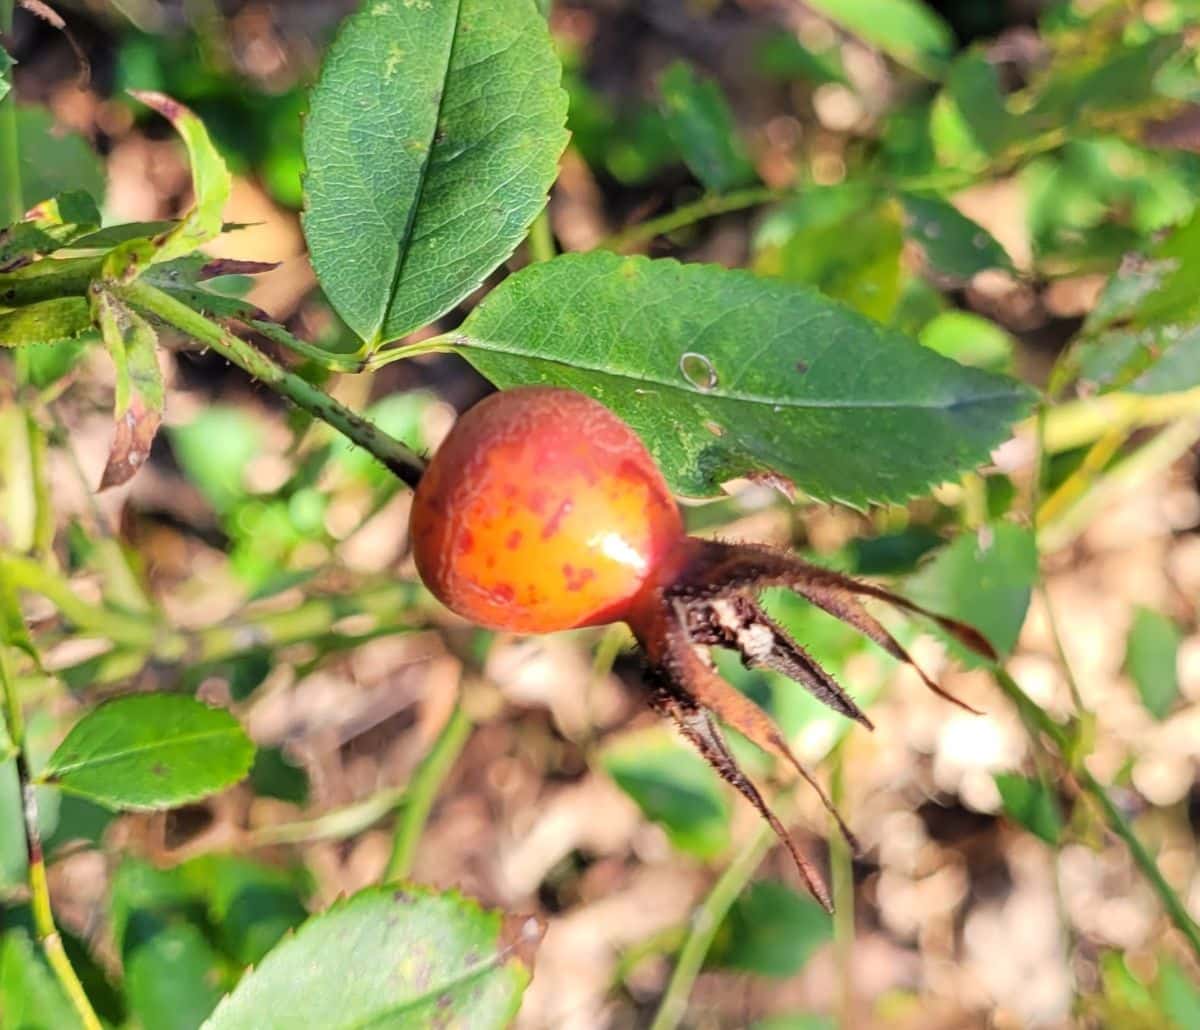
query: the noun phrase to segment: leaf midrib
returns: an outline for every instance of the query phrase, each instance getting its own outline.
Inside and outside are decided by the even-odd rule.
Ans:
[[[946,403],[922,403],[907,401],[828,400],[767,397],[742,391],[720,390],[701,391],[682,386],[675,382],[653,376],[637,376],[613,371],[611,367],[569,361],[561,358],[514,349],[463,332],[452,335],[454,342],[469,351],[473,345],[477,350],[561,366],[597,375],[649,384],[693,398],[709,398],[775,407],[802,409],[882,409],[952,411],[965,406],[1003,400],[1019,401],[1022,393],[1017,389],[975,395]]]
[[[451,67],[459,36],[459,26],[463,0],[455,0],[454,18],[451,30],[450,43],[446,51],[446,59],[441,78],[442,84],[435,114],[427,144],[425,159],[421,165],[410,209],[407,214],[403,231],[397,242],[400,250],[383,310],[381,321],[375,332],[372,346],[380,346],[386,336],[385,329],[403,277],[403,272],[412,249],[412,232],[421,204],[421,200],[430,168],[433,162],[436,140],[447,95]]]
[[[42,773],[43,782],[51,782],[62,779],[64,775],[83,769],[89,769],[127,759],[131,756],[165,748],[169,749],[180,745],[218,737],[239,735],[236,727],[227,727],[163,739],[160,739],[97,758],[80,760],[68,765],[57,767],[50,766]]]

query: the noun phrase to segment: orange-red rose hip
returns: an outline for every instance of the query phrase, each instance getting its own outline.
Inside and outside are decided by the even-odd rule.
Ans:
[[[524,387],[493,394],[462,415],[424,473],[415,496],[411,524],[416,565],[427,587],[453,611],[484,626],[521,632],[544,632],[617,621],[684,538],[679,514],[661,474],[633,430],[601,404],[575,391],[546,387]]]

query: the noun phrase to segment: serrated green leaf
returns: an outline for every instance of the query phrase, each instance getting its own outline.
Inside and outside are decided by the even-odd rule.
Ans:
[[[485,1030],[507,1026],[518,1007],[530,973],[501,917],[458,895],[407,886],[400,889],[376,888],[363,891],[312,918],[266,956],[256,969],[247,974],[204,1025],[204,1030],[338,1030],[368,1026],[421,1027],[443,1022]],[[521,944],[533,942],[524,922],[515,931]],[[369,961],[357,961],[355,956],[369,956]]]
[[[621,789],[633,799],[647,819],[662,825],[675,847],[703,858],[713,857],[727,847],[730,839],[728,799],[717,775],[698,754],[664,729],[653,728],[627,734],[605,747],[600,757],[604,768]]]
[[[1005,814],[1053,847],[1060,842],[1063,829],[1063,821],[1058,801],[1048,784],[1040,779],[1032,779],[1013,773],[996,773],[994,779],[1002,800]]]
[[[977,532],[962,534],[935,556],[933,560],[909,580],[907,593],[912,599],[938,613],[958,619],[980,630],[1001,656],[1011,653],[1023,624],[1037,573],[1038,561],[1033,534],[1026,528],[1011,523],[999,522],[987,525]],[[983,660],[947,636],[947,644],[966,665],[978,666]]]
[[[172,807],[222,790],[244,778],[251,766],[255,749],[236,719],[226,710],[209,707],[194,699],[176,694],[126,696],[99,706],[76,723],[50,759],[40,778],[43,782],[116,809],[142,810]]]
[[[740,141],[733,114],[719,86],[713,81],[699,78],[687,62],[677,61],[665,71],[659,81],[661,101],[668,132],[678,148],[687,167],[709,191],[722,192],[757,181],[757,175]]]
[[[303,224],[317,278],[339,315],[369,346],[394,339],[437,318],[473,290],[518,244],[543,206],[565,143],[566,94],[559,87],[560,70],[545,20],[528,0],[367,0],[361,11],[346,21],[329,52],[314,93],[304,135],[306,209]]]
[[[604,403],[638,430],[675,491],[691,496],[715,494],[723,481],[756,472],[777,471],[814,496],[856,504],[905,499],[984,460],[1029,406],[1032,393],[1017,382],[958,365],[812,291],[734,270],[596,252],[564,256],[526,268],[494,289],[455,335],[467,360],[500,386],[542,382],[580,389]]]
[[[984,270],[995,268],[1012,271],[1012,263],[1005,250],[992,234],[940,197],[906,193],[899,196],[906,215],[905,231],[908,238],[921,247],[930,266],[941,274],[966,280]]]
[[[157,360],[157,337],[152,327],[140,314],[125,305],[106,290],[101,289],[91,292],[92,311],[116,370],[114,409],[114,436],[99,487],[102,490],[128,482],[145,463],[162,418],[165,400],[165,389],[162,372]]]
[[[1143,705],[1158,720],[1164,719],[1170,712],[1179,692],[1177,657],[1183,634],[1175,622],[1159,612],[1139,606],[1135,611],[1126,646],[1125,669],[1134,682]]]
[[[46,198],[71,190],[83,190],[95,197],[102,198],[105,191],[105,176],[104,165],[85,139],[78,133],[61,131],[51,113],[43,108],[30,105],[16,105],[16,116],[22,209],[28,209]],[[0,195],[7,195],[11,187],[4,162],[0,164]]]
[[[78,338],[92,329],[92,321],[87,300],[81,297],[59,297],[7,311],[0,311],[0,347],[16,347],[49,343]]]
[[[775,978],[791,977],[801,970],[815,950],[832,939],[833,931],[831,918],[812,897],[800,894],[784,884],[774,881],[755,881],[734,902],[718,935],[709,958],[709,964]]]
[[[953,34],[945,22],[929,7],[920,0],[809,0],[807,5],[890,56],[900,64],[927,77],[936,78],[940,76],[955,47]]]
[[[120,274],[126,279],[135,277],[150,264],[168,261],[190,254],[198,247],[217,237],[222,231],[222,213],[230,195],[232,184],[231,176],[200,119],[182,104],[160,93],[134,90],[130,94],[169,120],[184,142],[188,154],[194,196],[193,205],[181,221],[163,235],[152,239],[149,247],[139,246],[140,240],[132,240],[117,249],[130,260]],[[123,263],[117,258],[112,267]]]

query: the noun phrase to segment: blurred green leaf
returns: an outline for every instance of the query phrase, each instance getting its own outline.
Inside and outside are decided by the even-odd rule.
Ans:
[[[980,52],[973,50],[960,55],[952,65],[944,87],[935,99],[931,112],[930,129],[934,149],[943,166],[970,170],[981,169],[1004,152],[1027,128],[1008,109],[996,69]]]
[[[80,718],[51,757],[40,779],[63,790],[117,809],[133,810],[171,807],[215,793],[244,778],[252,763],[254,747],[237,721],[228,711],[209,707],[190,697],[165,694],[133,695],[106,702]]]
[[[836,1030],[836,1024],[832,1018],[822,1015],[802,1013],[791,1015],[785,1015],[769,1017],[751,1024],[750,1030]]]
[[[5,311],[0,311],[0,348],[50,344],[79,339],[92,331],[92,321],[87,302],[83,297],[60,297]]]
[[[996,522],[972,533],[963,533],[909,580],[908,593],[912,599],[938,613],[962,620],[982,632],[1002,657],[1011,653],[1025,619],[1038,566],[1033,534],[1027,528],[1006,522]],[[961,661],[972,668],[984,661],[938,630]]]
[[[427,452],[430,448],[430,441],[424,433],[424,421],[429,409],[438,401],[434,394],[425,390],[410,390],[389,394],[367,408],[363,415],[386,433],[418,452]],[[395,476],[381,465],[370,453],[355,445],[347,447],[340,438],[336,443],[336,460],[348,476],[368,482],[377,487],[395,481]]]
[[[13,63],[11,58],[4,48],[0,46],[0,101],[4,100],[11,90],[11,70]]]
[[[939,197],[904,193],[899,197],[905,213],[905,236],[921,247],[930,266],[940,274],[967,280],[981,271],[994,268],[1012,271],[1012,263],[1001,244],[984,228],[965,216],[949,202]]]
[[[249,775],[256,795],[270,797],[300,805],[306,804],[311,793],[308,776],[304,769],[291,762],[281,747],[262,747],[257,750],[254,764]]]
[[[604,748],[601,760],[606,772],[636,803],[647,818],[663,826],[675,847],[703,858],[714,857],[729,845],[729,810],[728,799],[717,774],[701,757],[664,729],[653,728],[624,735]]]
[[[262,443],[260,425],[243,410],[229,406],[214,405],[207,408],[194,420],[186,425],[169,429],[173,450],[186,475],[202,492],[218,514],[226,514],[247,495],[243,479],[246,467],[260,451]]]
[[[482,1030],[506,1026],[515,1014],[530,973],[521,954],[537,940],[525,919],[507,926],[498,913],[486,911],[460,895],[407,886],[401,889],[375,888],[358,893],[308,921],[245,976],[204,1025],[207,1030],[337,1030],[369,1026],[428,1026],[450,1022]]]
[[[1014,341],[1007,333],[993,322],[967,311],[951,310],[939,314],[927,323],[921,331],[919,339],[922,344],[960,363],[994,372],[1012,373]]]
[[[808,0],[808,6],[879,49],[904,66],[929,78],[940,78],[955,47],[954,35],[941,17],[920,0]]]
[[[817,84],[833,82],[847,85],[839,48],[835,44],[823,51],[814,51],[799,40],[793,32],[783,28],[766,33],[757,43],[755,49],[755,66],[760,73],[771,78],[786,79],[801,78]]]
[[[942,543],[942,537],[931,528],[921,524],[914,524],[903,530],[871,537],[856,537],[847,544],[850,561],[850,571],[861,576],[896,575],[913,571],[920,559]]]
[[[1172,619],[1154,610],[1140,606],[1136,608],[1126,644],[1125,669],[1134,682],[1143,705],[1158,720],[1164,719],[1170,712],[1179,692],[1177,665],[1178,650],[1184,635]]]
[[[228,969],[202,931],[203,907],[191,894],[188,885],[178,870],[160,870],[126,855],[118,867],[112,883],[109,900],[113,933],[123,965],[125,994],[130,1011],[143,1030],[196,1030],[217,1004],[231,980]]]
[[[1058,800],[1048,785],[1040,779],[1032,779],[1010,773],[996,773],[993,778],[1001,797],[1005,813],[1015,821],[1050,845],[1055,846],[1061,841],[1063,822]]]
[[[69,373],[83,356],[90,345],[98,341],[98,334],[88,332],[76,339],[64,340],[23,348],[16,353],[15,359],[19,380],[39,390],[43,390],[57,382]]]
[[[80,842],[94,845],[99,844],[104,832],[115,818],[115,813],[109,809],[82,798],[71,795],[63,795],[58,806],[58,816],[53,833],[44,837],[43,842],[46,853],[52,856],[55,851]]]
[[[83,190],[97,198],[103,197],[105,190],[105,174],[103,164],[84,138],[77,133],[60,131],[50,113],[42,107],[17,105],[16,112],[22,204],[27,209],[45,199],[66,191]],[[7,195],[10,189],[4,167],[0,165],[0,195]]]
[[[810,189],[770,212],[754,238],[753,270],[758,274],[815,286],[830,297],[843,301],[874,320],[886,321],[893,315],[901,292],[903,231],[900,206],[858,183],[842,186]]]
[[[984,459],[1029,405],[1030,391],[1014,381],[958,365],[812,291],[740,271],[597,252],[566,255],[525,268],[491,292],[454,336],[465,358],[500,387],[537,382],[573,387],[605,403],[639,432],[675,490],[689,496],[713,495],[730,478],[770,470],[785,476],[814,497],[839,499],[851,504],[903,499]]]
[[[1163,1011],[1180,1030],[1187,1030],[1200,1025],[1200,990],[1195,982],[1173,959],[1161,958],[1158,982],[1158,991]]]
[[[24,883],[27,873],[27,857],[23,827],[24,819],[21,796],[15,760],[0,762],[0,826],[7,828],[0,835],[0,891]],[[57,730],[55,720],[43,711],[36,711],[28,718],[25,730],[25,750],[34,773],[41,768],[53,744],[53,737]],[[61,799],[57,792],[50,788],[38,787],[35,791],[38,803],[38,825],[43,840],[53,837],[58,823]],[[7,731],[0,728],[0,738],[7,739]]]
[[[27,932],[22,929],[8,929],[0,938],[0,1014],[4,1027],[14,1030],[74,1030],[82,1025],[69,1000]]]
[[[659,88],[667,129],[679,150],[687,167],[709,191],[722,192],[757,182],[757,175],[740,140],[733,114],[721,89],[714,81],[700,78],[687,62],[677,61],[665,71],[659,81]]]
[[[297,877],[287,872],[231,855],[208,855],[191,861],[178,868],[181,878],[206,904],[210,922],[215,929],[220,947],[241,967],[256,964],[290,931],[299,926],[307,917]]]
[[[814,899],[776,881],[762,880],[752,883],[734,902],[716,939],[708,961],[710,965],[776,978],[785,978],[797,974],[816,950],[833,938],[832,919]]]
[[[565,142],[566,97],[558,85],[561,71],[544,18],[529,0],[463,0],[455,4],[369,3],[345,21],[326,57],[320,79],[312,92],[304,136],[307,207],[303,222],[314,268],[328,298],[346,323],[370,346],[402,336],[442,315],[476,287],[520,242],[545,202]]]

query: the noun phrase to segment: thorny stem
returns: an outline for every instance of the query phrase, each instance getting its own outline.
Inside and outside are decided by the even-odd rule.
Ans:
[[[461,752],[471,732],[472,724],[459,702],[456,706],[436,740],[414,775],[402,803],[394,834],[392,851],[384,877],[385,882],[403,880],[409,876],[417,845],[439,789]]]
[[[286,370],[246,341],[212,322],[183,303],[143,281],[136,280],[126,284],[112,284],[112,292],[132,306],[159,319],[217,352],[228,360],[317,418],[325,422],[370,453],[402,481],[415,488],[426,466],[424,459],[365,419],[339,403],[320,389],[299,376]]]
[[[833,922],[835,959],[838,972],[838,1026],[854,1027],[855,998],[854,979],[855,901],[852,856],[849,844],[840,832],[835,820],[831,820],[829,838],[832,891],[834,906]],[[830,790],[831,801],[839,811],[843,810],[845,798],[844,754],[847,738],[843,738],[832,754]]]
[[[733,903],[748,883],[774,842],[773,832],[766,823],[760,823],[693,915],[687,936],[650,1030],[675,1030],[683,1019],[691,991],[718,929]]]
[[[86,1030],[101,1030],[101,1025],[72,966],[54,922],[39,823],[37,798],[26,753],[23,715],[17,694],[7,645],[0,642],[0,685],[3,689],[8,733],[15,752],[15,761],[21,798],[32,916],[35,930],[48,962]]]

